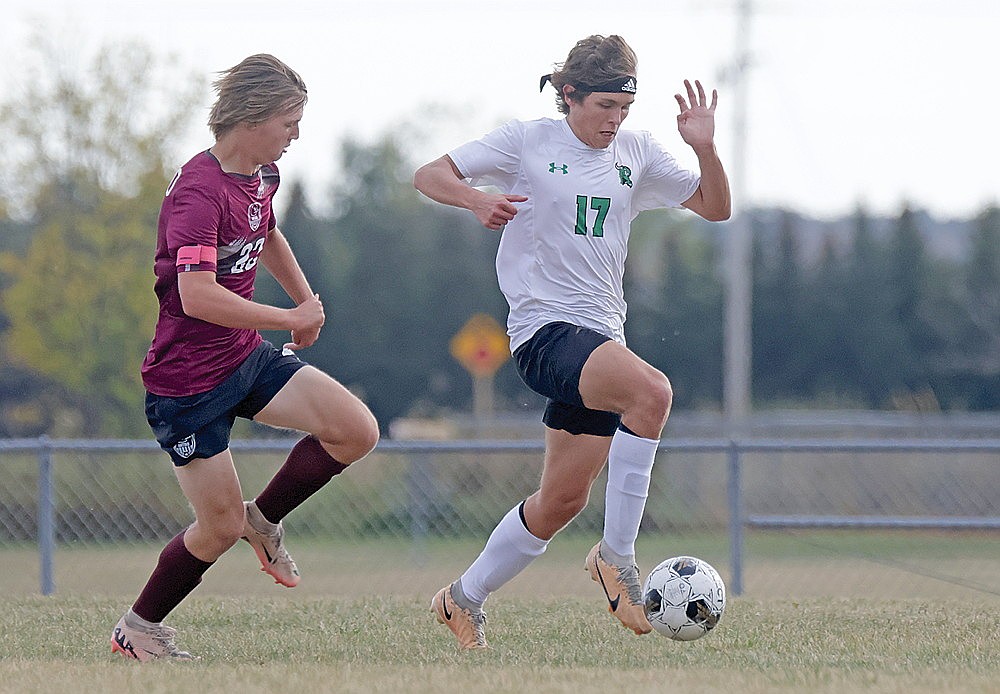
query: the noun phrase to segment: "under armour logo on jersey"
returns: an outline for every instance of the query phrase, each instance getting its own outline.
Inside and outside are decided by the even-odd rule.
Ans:
[[[564,175],[568,173],[568,164],[562,164],[561,166],[557,166],[554,161],[549,164],[549,172],[554,173],[557,171],[561,171]]]
[[[191,434],[178,442],[173,446],[173,450],[181,457],[187,459],[194,453],[196,446],[195,434]]]
[[[631,188],[633,184],[630,177],[632,172],[630,168],[626,165],[620,165],[616,163],[614,167],[618,170],[620,183]]]

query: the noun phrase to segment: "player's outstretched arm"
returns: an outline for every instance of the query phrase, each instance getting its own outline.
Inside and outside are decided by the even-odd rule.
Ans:
[[[681,110],[677,118],[679,132],[686,143],[691,146],[699,160],[701,182],[697,191],[682,205],[710,221],[723,221],[731,217],[731,199],[728,179],[715,147],[714,139],[715,125],[715,112],[718,101],[717,91],[713,90],[710,104],[703,86],[696,80],[693,87],[690,81],[684,80],[687,98],[680,94],[674,94]]]
[[[518,195],[494,194],[486,193],[466,184],[461,174],[449,156],[445,155],[419,168],[414,175],[414,185],[416,189],[431,199],[441,203],[470,210],[482,225],[492,230],[499,230],[516,215],[517,209],[514,203],[527,201],[527,197]]]

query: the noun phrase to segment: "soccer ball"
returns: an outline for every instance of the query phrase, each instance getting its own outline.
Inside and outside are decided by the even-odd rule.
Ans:
[[[654,630],[674,640],[691,641],[702,637],[717,625],[725,609],[725,586],[718,572],[708,563],[695,557],[680,556],[665,560],[653,569],[645,580],[642,589],[645,613]]]

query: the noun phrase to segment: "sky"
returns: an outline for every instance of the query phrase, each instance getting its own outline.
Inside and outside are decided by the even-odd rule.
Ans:
[[[310,91],[301,137],[279,162],[284,178],[304,180],[312,197],[320,198],[346,173],[338,169],[338,147],[346,138],[369,142],[389,133],[405,133],[407,150],[418,165],[513,118],[558,117],[551,88],[539,94],[538,78],[564,59],[575,41],[590,34],[621,34],[637,52],[639,91],[625,128],[651,131],[684,165],[695,169],[697,161],[676,132],[676,94],[687,77],[719,90],[716,139],[721,159],[733,175],[736,211],[754,206],[780,206],[820,218],[849,214],[860,204],[874,214],[896,214],[906,203],[944,219],[969,218],[1000,198],[1000,91],[997,80],[1000,4],[995,0],[750,0],[748,68],[743,71],[747,128],[736,131],[736,90],[740,0],[503,0],[175,0],[157,3],[131,0],[5,0],[0,15],[0,41],[6,47],[0,87],[5,94],[21,77],[17,64],[34,30],[63,37],[69,54],[91,55],[108,42],[139,41],[205,81],[203,110],[193,116],[187,151],[177,153],[179,164],[213,142],[204,124],[213,96],[208,85],[214,74],[257,52],[272,53],[299,71]]]

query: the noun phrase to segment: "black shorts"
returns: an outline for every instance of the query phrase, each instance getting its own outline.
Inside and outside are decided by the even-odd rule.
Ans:
[[[513,355],[521,378],[532,390],[549,399],[542,420],[549,428],[567,431],[572,434],[586,434],[612,437],[622,418],[617,413],[590,409],[584,406],[579,390],[580,377],[585,363],[593,351],[611,338],[591,329],[564,322],[553,322],[543,326],[526,342],[517,348]]]
[[[147,392],[145,402],[146,417],[160,446],[168,453],[175,466],[182,466],[194,459],[211,457],[228,449],[231,430],[236,417],[251,419],[263,409],[300,368],[307,364],[294,355],[285,355],[265,340],[244,361],[231,376],[214,388],[206,392],[182,397],[160,396]]]

